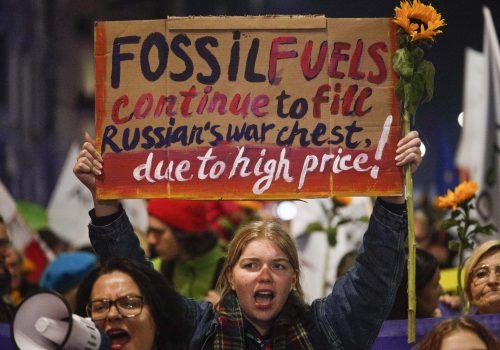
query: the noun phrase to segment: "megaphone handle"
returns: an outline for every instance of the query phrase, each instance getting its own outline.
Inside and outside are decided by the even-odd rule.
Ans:
[[[44,337],[50,340],[59,345],[62,344],[67,333],[68,327],[68,323],[63,321],[56,320],[46,317],[41,317],[36,320],[35,325],[35,329]]]

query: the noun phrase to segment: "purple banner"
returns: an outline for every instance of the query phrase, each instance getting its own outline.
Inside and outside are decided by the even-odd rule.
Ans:
[[[407,320],[389,320],[384,322],[372,349],[373,350],[380,350],[395,349],[402,350],[411,349],[416,343],[407,344],[407,329],[408,327]],[[500,314],[489,314],[487,315],[472,315],[470,316],[486,327],[498,337],[500,337]],[[446,318],[428,318],[426,319],[418,319],[416,325],[416,336],[417,342],[427,334],[436,324],[445,319]]]

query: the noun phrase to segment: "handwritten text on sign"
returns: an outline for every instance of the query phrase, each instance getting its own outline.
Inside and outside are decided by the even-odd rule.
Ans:
[[[394,161],[396,144],[401,133],[398,105],[394,95],[395,76],[391,68],[391,56],[396,48],[394,30],[389,19],[328,19],[321,16],[273,17],[198,17],[148,21],[98,22],[95,28],[96,98],[96,128],[97,140],[105,162],[105,173],[98,185],[98,197],[103,198],[148,197],[179,197],[200,199],[297,198],[337,195],[359,195],[400,194],[402,186],[401,174]]]

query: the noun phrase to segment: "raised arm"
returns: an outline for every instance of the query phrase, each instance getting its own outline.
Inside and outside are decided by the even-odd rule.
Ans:
[[[96,197],[96,176],[102,175],[103,171],[103,160],[100,154],[95,148],[95,142],[87,132],[85,135],[85,141],[83,144],[75,165],[73,171],[77,178],[88,188],[92,195],[94,203],[95,216],[99,217],[103,217],[118,213],[120,209],[120,203],[116,200],[98,200]]]
[[[339,338],[344,349],[370,349],[378,333],[382,323],[390,312],[405,266],[405,241],[407,233],[407,221],[404,197],[382,197],[377,200],[354,267],[342,278],[337,281],[330,295],[324,299],[316,300],[313,304],[314,313],[323,334],[336,336],[327,337],[331,341]],[[411,132],[398,143],[396,162],[399,167],[410,163],[414,171],[421,162],[420,145],[420,140],[417,132]]]
[[[141,248],[138,239],[126,214],[117,200],[99,200],[96,196],[96,177],[102,175],[104,170],[103,161],[101,156],[95,148],[95,141],[86,133],[86,140],[83,145],[73,170],[78,179],[88,188],[92,195],[94,203],[94,209],[90,212],[91,222],[89,225],[89,234],[92,245],[96,253],[101,260],[117,257],[124,258],[129,258],[149,265],[144,252]]]
[[[73,170],[77,177],[92,193],[95,208],[89,212],[92,221],[89,225],[89,235],[92,246],[101,261],[118,257],[131,259],[145,264],[152,268],[152,264],[146,257],[140,246],[139,241],[125,212],[117,200],[98,200],[96,196],[96,177],[101,176],[104,172],[103,159],[95,148],[95,141],[86,133],[86,139]],[[203,317],[209,317],[213,313],[211,303],[199,303],[189,298],[180,296],[185,308],[186,318],[191,321],[193,330]],[[192,342],[203,343],[203,338],[197,337]]]

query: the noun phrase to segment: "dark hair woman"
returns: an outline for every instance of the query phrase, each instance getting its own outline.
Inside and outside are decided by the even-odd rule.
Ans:
[[[440,271],[438,262],[434,256],[426,251],[421,249],[416,249],[416,291],[417,303],[416,318],[428,318],[436,316],[435,313],[439,303],[439,298],[442,292],[439,282],[440,278]],[[393,307],[388,319],[395,320],[407,318],[408,302],[408,295],[407,291],[408,285],[408,276],[407,269],[405,269],[403,279],[398,289]]]
[[[89,316],[110,338],[112,344],[128,345],[128,349],[186,349],[190,336],[190,327],[186,319],[182,299],[173,289],[164,277],[149,266],[126,259],[110,259],[89,273],[81,284],[77,294],[77,308],[76,313],[82,316]]]

